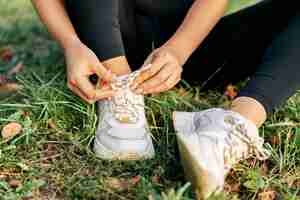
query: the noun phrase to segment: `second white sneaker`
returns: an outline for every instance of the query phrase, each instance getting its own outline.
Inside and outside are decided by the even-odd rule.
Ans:
[[[223,189],[225,178],[230,169],[242,159],[246,159],[254,155],[261,160],[266,159],[270,153],[263,148],[264,141],[258,134],[258,129],[253,123],[237,113],[231,111],[220,109],[210,109],[200,112],[176,112],[173,114],[174,126],[177,132],[177,136],[181,159],[187,179],[193,184],[198,199],[206,199],[214,193],[217,193]]]

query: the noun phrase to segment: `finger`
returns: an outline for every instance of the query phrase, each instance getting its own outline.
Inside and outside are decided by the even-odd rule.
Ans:
[[[106,90],[101,90],[96,92],[95,100],[97,101],[100,100],[112,97],[115,95],[115,91],[111,90],[112,89],[108,89]]]
[[[113,76],[113,75],[110,70],[109,70],[106,68],[99,62],[98,64],[91,66],[91,69],[92,73],[96,74],[99,78],[104,79],[106,81],[110,82],[112,80]]]
[[[69,89],[77,95],[82,99],[88,103],[90,104],[94,103],[94,101],[89,99],[76,87],[72,84],[68,84]]]
[[[158,55],[154,55],[152,60],[151,61],[151,67],[147,66],[144,67],[149,67],[149,69],[145,70],[143,70],[139,76],[134,80],[132,85],[136,86],[140,84],[149,79],[161,70],[162,67],[166,64],[167,64],[168,60],[168,56],[165,54],[156,54]]]
[[[174,75],[173,75],[168,78],[164,83],[155,88],[151,89],[147,91],[147,94],[154,93],[158,93],[170,90],[171,89],[175,86],[176,86],[179,81],[180,83],[181,77],[180,79],[180,75],[176,75],[178,74]]]
[[[83,77],[81,78],[76,80],[77,85],[76,85],[79,90],[89,99],[91,100],[95,98],[96,94],[96,90],[93,84],[89,81],[88,77]]]
[[[177,73],[173,70],[177,67],[171,64],[168,64],[164,66],[159,73],[158,72],[155,76],[141,84],[135,91],[135,92],[139,94],[145,92],[147,93],[148,90],[152,88],[155,88],[164,83],[172,74]]]

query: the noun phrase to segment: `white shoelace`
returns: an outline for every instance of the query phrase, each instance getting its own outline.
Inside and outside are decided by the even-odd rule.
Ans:
[[[260,136],[251,136],[247,134],[247,130],[244,123],[240,123],[231,116],[227,116],[223,121],[231,126],[231,130],[230,132],[225,139],[225,150],[224,154],[225,158],[229,163],[229,165],[239,162],[240,160],[248,158],[252,152],[259,160],[264,160],[268,158],[270,156],[270,152],[266,149],[263,147],[264,141]]]
[[[130,88],[130,86],[134,79],[140,74],[141,70],[139,70],[127,75],[119,77],[115,77],[111,83],[112,90],[113,89],[117,91],[116,95],[112,98],[111,105],[111,111],[113,115],[116,119],[122,123],[136,123],[139,119],[139,111],[144,106],[143,102],[143,98],[142,95],[138,95],[133,93]]]

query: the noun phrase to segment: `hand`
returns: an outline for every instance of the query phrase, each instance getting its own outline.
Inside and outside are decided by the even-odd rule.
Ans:
[[[162,47],[152,52],[143,65],[141,74],[133,81],[132,88],[136,94],[141,94],[160,93],[172,89],[181,79],[181,75],[183,70],[179,60],[175,53],[171,48]]]
[[[111,97],[114,93],[110,87],[106,86],[102,87],[101,89],[97,89],[95,85],[93,85],[89,79],[90,75],[96,74],[100,79],[108,82],[112,80],[112,75],[100,62],[96,55],[86,46],[80,42],[74,42],[65,49],[65,54],[67,66],[67,73],[68,85],[69,89],[82,98],[82,99],[91,104],[98,100]]]

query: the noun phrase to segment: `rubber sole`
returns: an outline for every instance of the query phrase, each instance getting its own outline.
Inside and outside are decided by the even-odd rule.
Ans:
[[[197,196],[197,200],[202,200],[206,199],[210,196],[216,191],[211,189],[212,188],[210,187],[215,185],[213,178],[209,174],[207,170],[203,169],[197,160],[192,152],[190,152],[185,143],[179,138],[181,137],[177,137],[177,140],[181,159],[181,163],[182,163],[185,174],[185,176],[188,181],[192,183],[193,188]]]
[[[220,192],[218,191],[221,191],[214,186],[218,185],[214,177],[210,175],[208,171],[202,167],[198,160],[199,156],[197,158],[197,150],[192,151],[191,147],[184,141],[184,135],[180,133],[177,133],[177,141],[180,154],[181,162],[184,169],[186,179],[191,183],[196,194],[196,196],[197,200],[204,200],[208,198],[214,194]],[[174,112],[173,117],[174,128],[175,126],[176,121],[175,122],[176,117]]]
[[[152,143],[149,144],[146,149],[143,153],[131,152],[115,152],[111,150],[106,147],[100,142],[95,139],[93,148],[96,155],[98,157],[105,160],[109,160],[114,161],[112,160],[129,161],[133,161],[149,159],[153,158],[155,155],[155,153],[154,148]]]

